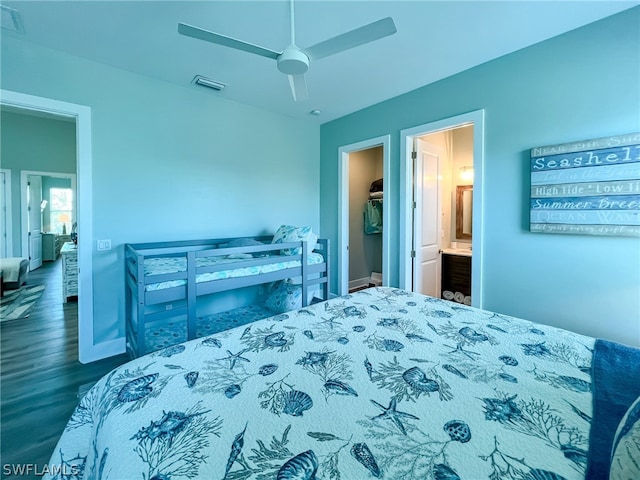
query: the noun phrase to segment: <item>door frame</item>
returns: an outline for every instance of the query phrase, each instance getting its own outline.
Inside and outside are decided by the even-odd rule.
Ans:
[[[25,208],[28,203],[27,194],[27,184],[29,176],[34,176],[58,178],[67,178],[71,180],[71,187],[74,194],[74,200],[73,198],[75,216],[74,221],[77,221],[78,217],[78,200],[76,174],[63,173],[57,172],[34,171],[28,170],[20,170],[20,177],[21,194],[20,198],[21,224],[22,256],[25,256],[25,252],[29,252],[29,239],[26,227],[28,223],[27,220],[28,213]]]
[[[94,346],[93,317],[93,304],[92,247],[93,243],[92,202],[92,135],[91,108],[87,106],[1,89],[0,94],[0,104],[31,112],[41,112],[55,116],[74,119],[76,127],[76,157],[77,193],[76,199],[79,243],[78,250],[78,354],[80,363],[86,363],[110,356],[121,352],[121,345],[111,345],[101,348]]]
[[[383,168],[384,192],[382,246],[382,286],[388,286],[390,266],[389,261],[390,231],[389,227],[390,223],[391,200],[393,194],[390,180],[390,165],[391,135],[385,135],[338,147],[338,163],[339,167],[338,190],[339,197],[338,209],[338,295],[348,295],[349,285],[349,254],[348,250],[349,238],[349,157],[351,153],[376,147],[382,146],[383,152]]]
[[[4,251],[6,251],[6,257],[13,257],[13,237],[12,221],[13,217],[12,204],[12,173],[11,169],[3,169],[0,169],[0,171],[4,174],[5,180],[3,191],[5,204],[5,212],[3,212],[3,216],[5,224],[5,231],[6,237],[4,240]],[[2,250],[0,250],[0,255],[2,255]]]
[[[484,109],[482,109],[401,130],[400,135],[401,144],[400,165],[400,197],[399,284],[400,288],[410,290],[412,283],[412,262],[411,253],[413,241],[412,210],[413,173],[411,153],[413,148],[413,138],[419,137],[440,131],[453,129],[464,126],[473,125],[473,159],[474,175],[472,256],[472,306],[483,309],[483,255],[484,222],[483,197],[484,163],[485,159],[484,150]]]

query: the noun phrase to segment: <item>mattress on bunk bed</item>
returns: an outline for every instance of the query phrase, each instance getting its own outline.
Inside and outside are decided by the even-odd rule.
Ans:
[[[257,275],[274,272],[290,268],[300,267],[301,260],[284,260],[288,257],[283,256],[283,262],[279,262],[243,267],[239,266],[226,270],[204,273],[196,275],[196,283],[200,283],[217,280]],[[187,260],[185,256],[179,257],[165,257],[145,258],[144,263],[145,276],[159,275],[187,271]],[[196,267],[207,267],[225,264],[241,264],[243,258],[214,256],[196,258]],[[155,291],[185,285],[187,280],[172,280],[168,281],[148,284],[145,288],[146,291]],[[307,264],[314,265],[324,263],[324,256],[318,253],[309,253]]]
[[[262,305],[250,305],[197,318],[196,337],[200,338],[254,322],[275,315],[273,311]],[[171,346],[175,344],[187,341],[187,322],[184,320],[168,322],[155,328],[146,328],[145,333],[145,349],[147,353]],[[289,318],[285,313],[279,316]]]

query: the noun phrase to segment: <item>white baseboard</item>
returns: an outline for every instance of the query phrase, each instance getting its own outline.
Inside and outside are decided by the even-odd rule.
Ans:
[[[349,290],[356,288],[367,286],[368,286],[370,281],[370,277],[366,277],[358,279],[349,281]]]
[[[84,364],[89,363],[106,358],[118,355],[126,352],[126,344],[125,337],[104,342],[92,345],[91,351],[80,351],[79,361]]]

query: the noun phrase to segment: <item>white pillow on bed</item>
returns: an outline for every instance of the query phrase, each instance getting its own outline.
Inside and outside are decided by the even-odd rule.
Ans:
[[[272,240],[272,244],[292,242],[303,241],[307,241],[307,251],[310,255],[317,244],[318,236],[312,230],[310,226],[298,227],[287,225],[281,225],[276,232]],[[297,255],[301,254],[301,249],[299,248],[281,249],[281,255]]]
[[[239,259],[237,260],[246,259],[251,259],[255,257],[252,254],[248,253],[238,253],[236,254],[231,254],[226,256],[227,259]]]
[[[609,480],[623,480],[640,479],[640,397],[639,396],[630,407],[620,423],[614,437]]]

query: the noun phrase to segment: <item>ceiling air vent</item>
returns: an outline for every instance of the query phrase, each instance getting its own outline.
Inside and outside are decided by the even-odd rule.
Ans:
[[[21,17],[20,13],[16,10],[12,8],[8,7],[4,5],[0,5],[1,17],[1,25],[2,29],[4,29],[22,34],[24,34],[24,28]]]
[[[222,91],[226,86],[226,84],[209,79],[200,75],[196,75],[192,81],[192,83],[218,91]]]

